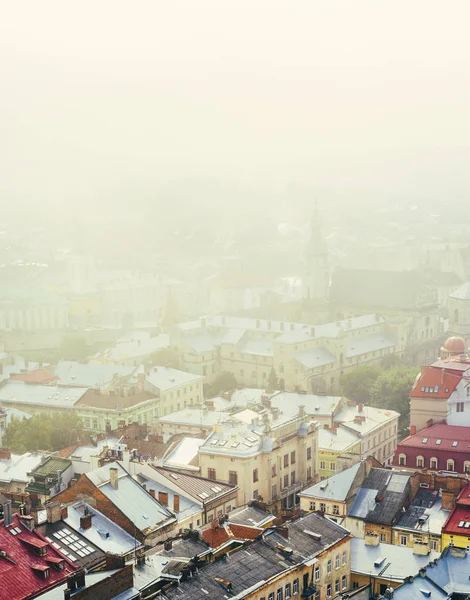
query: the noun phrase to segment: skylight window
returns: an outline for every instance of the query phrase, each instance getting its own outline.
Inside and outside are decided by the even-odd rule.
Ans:
[[[464,527],[465,521],[461,520],[458,525],[458,527]]]
[[[428,438],[426,437],[422,439],[422,443],[425,444],[428,442]]]
[[[437,393],[438,393],[439,387],[440,386],[436,385],[434,387],[434,392]]]
[[[237,448],[238,447],[240,443],[239,442],[235,442],[231,444],[232,449],[233,448]]]
[[[421,388],[421,392],[424,392],[425,391],[425,387],[423,385]]]
[[[435,443],[437,444],[435,445],[440,445],[442,443],[442,439],[437,439]]]
[[[217,439],[211,441],[211,445],[215,446],[216,445],[217,445],[219,440]]]
[[[453,447],[457,447],[458,445],[458,441],[453,441],[452,444]]]

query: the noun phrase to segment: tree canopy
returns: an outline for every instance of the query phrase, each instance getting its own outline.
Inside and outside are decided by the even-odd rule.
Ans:
[[[216,396],[222,392],[232,390],[238,387],[238,383],[235,377],[232,373],[224,371],[219,374],[214,380],[210,387],[210,395]]]
[[[268,385],[267,389],[270,391],[275,391],[279,389],[279,382],[274,368],[271,368],[269,375],[268,381]]]
[[[3,445],[16,453],[23,453],[29,451],[46,450],[55,451],[73,444],[83,436],[83,425],[77,414],[73,411],[50,414],[43,413],[34,415],[32,418],[23,420],[13,419],[3,435]]]
[[[168,367],[178,369],[180,368],[180,363],[179,356],[176,350],[171,347],[163,348],[153,353],[150,357],[150,362],[155,365]]]
[[[60,347],[58,349],[57,353],[59,358],[61,359],[74,361],[83,359],[91,354],[91,348],[88,346],[84,337],[66,335],[62,338]]]
[[[345,374],[341,378],[341,386],[343,395],[357,403],[370,404],[370,391],[383,370],[379,365],[365,365],[359,367],[356,369]]]

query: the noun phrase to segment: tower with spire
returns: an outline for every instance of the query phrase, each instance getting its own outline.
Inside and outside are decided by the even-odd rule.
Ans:
[[[309,304],[322,305],[326,308],[326,304],[328,300],[328,295],[330,279],[328,250],[326,242],[323,236],[320,216],[317,202],[315,202],[315,206],[311,224],[310,239],[304,254],[304,274],[302,280],[302,289],[304,301]]]

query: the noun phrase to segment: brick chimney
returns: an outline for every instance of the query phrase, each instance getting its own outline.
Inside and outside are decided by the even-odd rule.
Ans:
[[[281,526],[276,529],[277,533],[278,533],[287,540],[289,538],[288,527],[286,526]]]
[[[165,506],[168,506],[168,493],[166,492],[159,491],[158,494],[158,499],[159,503]]]
[[[7,448],[0,448],[0,460],[10,460],[11,458],[11,450]]]
[[[62,506],[60,502],[55,501],[53,502],[48,502],[46,505],[46,512],[47,522],[52,524],[57,522],[61,520],[62,516]]]
[[[416,425],[410,425],[410,436],[412,436],[416,434]]]
[[[456,493],[452,491],[444,490],[442,490],[442,509],[445,510],[451,510],[453,509],[455,505]]]
[[[118,488],[118,469],[115,467],[110,467],[109,471],[110,475],[110,482],[113,487],[117,490]]]
[[[156,498],[156,494],[155,490],[156,489],[150,488],[147,490],[150,495],[155,499]]]
[[[90,512],[86,511],[84,515],[80,517],[80,528],[84,530],[90,529],[92,526],[92,515]]]
[[[363,411],[364,405],[361,403],[357,405],[357,411],[358,413],[362,413]]]
[[[179,512],[180,510],[180,497],[178,494],[174,494],[174,510],[175,512]]]

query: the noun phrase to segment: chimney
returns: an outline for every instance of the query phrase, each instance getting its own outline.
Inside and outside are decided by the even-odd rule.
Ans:
[[[159,491],[158,494],[158,499],[159,503],[165,506],[168,506],[168,493],[166,492]]]
[[[57,522],[62,519],[62,506],[60,502],[55,501],[46,503],[46,512],[47,522],[52,524]]]
[[[378,546],[380,543],[380,538],[379,534],[373,532],[367,531],[369,532],[365,532],[364,541],[365,545],[370,546]]]
[[[357,409],[358,413],[362,413],[363,411],[364,405],[361,403],[357,405]]]
[[[24,527],[27,528],[30,532],[34,531],[35,526],[35,522],[33,517],[29,515],[23,515],[19,518]]]
[[[456,496],[455,492],[446,490],[442,490],[442,509],[445,510],[453,510],[453,509],[455,505],[455,500]]]
[[[87,510],[85,510],[85,513],[80,518],[80,528],[84,530],[89,530],[92,526],[92,514]]]
[[[306,414],[305,405],[299,405],[299,417],[304,417]]]
[[[416,425],[410,425],[410,436],[412,436],[416,434]]]
[[[433,424],[433,420],[432,418],[427,421],[426,422],[425,428],[431,427]]]
[[[175,512],[179,512],[180,510],[180,497],[178,494],[174,494],[174,510]]]
[[[164,549],[167,553],[168,552],[172,550],[172,541],[170,540],[166,540],[164,543]]]
[[[61,508],[61,519],[64,520],[68,518],[68,509],[67,505],[63,505]]]
[[[156,489],[150,488],[147,490],[150,495],[155,499],[156,498],[156,494],[155,490]]]
[[[11,458],[11,450],[6,448],[1,448],[0,451],[0,460],[10,460]]]
[[[283,537],[286,539],[290,538],[289,537],[288,531],[288,527],[286,526],[279,526],[281,527],[277,527],[276,531]]]
[[[3,510],[4,526],[6,527],[11,525],[13,521],[12,508],[11,500],[9,500],[3,504]]]
[[[110,482],[113,487],[117,490],[118,488],[118,469],[115,467],[111,467],[109,468],[110,478]]]

